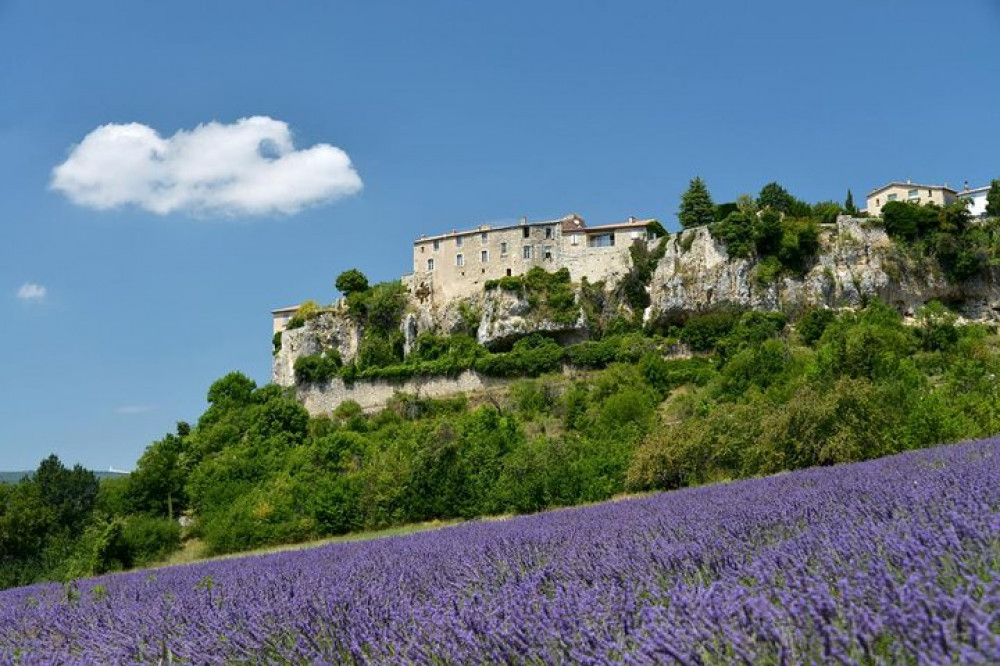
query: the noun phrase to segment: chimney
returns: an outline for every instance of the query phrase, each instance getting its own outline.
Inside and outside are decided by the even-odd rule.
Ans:
[[[520,223],[522,225],[526,225],[527,223],[527,216],[522,216]]]
[[[967,180],[965,180],[964,185],[964,190],[967,191],[969,190],[969,181]]]
[[[636,219],[634,216],[629,216],[628,221],[631,225],[631,223],[635,223]]]

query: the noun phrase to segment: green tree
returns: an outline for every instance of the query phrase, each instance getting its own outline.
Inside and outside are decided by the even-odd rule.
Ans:
[[[1000,180],[995,179],[991,181],[987,196],[986,216],[990,217],[1000,217]]]
[[[164,438],[148,446],[138,462],[137,469],[128,478],[128,493],[136,509],[173,519],[178,512],[183,511],[186,505],[186,494],[184,488],[186,476],[181,459],[185,446],[184,437],[168,433]]]
[[[711,224],[715,219],[715,207],[707,187],[700,177],[695,177],[690,183],[688,188],[682,196],[681,206],[678,215],[682,227],[687,228]]]
[[[341,273],[336,279],[335,286],[345,297],[355,293],[359,293],[368,290],[369,286],[369,282],[366,276],[358,269],[352,268]]]
[[[783,213],[787,213],[791,212],[796,203],[796,199],[777,182],[772,182],[765,185],[761,190],[758,196],[757,205],[762,209],[769,209]]]
[[[852,191],[848,188],[846,200],[845,199],[844,208],[845,212],[849,215],[855,215],[858,213],[858,209],[856,207],[853,196]]]

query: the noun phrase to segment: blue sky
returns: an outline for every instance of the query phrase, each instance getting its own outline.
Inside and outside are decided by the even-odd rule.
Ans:
[[[774,179],[805,200],[842,199],[849,187],[861,202],[866,191],[894,179],[980,185],[1000,176],[1000,1],[941,3],[918,0],[806,2],[251,2],[0,2],[0,469],[34,468],[49,452],[96,469],[131,468],[147,444],[201,413],[208,384],[233,369],[267,383],[270,365],[270,309],[310,298],[330,302],[337,273],[358,266],[374,280],[393,279],[410,268],[410,243],[417,235],[528,215],[536,219],[578,212],[593,225],[648,214],[675,228],[678,197],[695,174],[705,179],[717,201],[731,200]],[[273,118],[268,131],[295,144],[282,179],[256,180],[223,201],[181,178],[202,166],[198,151],[180,151],[177,131],[190,145],[206,138],[196,128],[232,129],[239,118]],[[149,167],[157,185],[103,143],[86,153],[82,141],[101,126],[133,124],[167,151]],[[238,186],[260,165],[219,164]],[[53,187],[54,169],[69,160],[77,177]],[[179,198],[164,202],[164,179]],[[346,154],[358,182],[337,158]]]

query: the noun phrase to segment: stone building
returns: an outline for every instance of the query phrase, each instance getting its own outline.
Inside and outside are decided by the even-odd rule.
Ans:
[[[915,184],[908,180],[904,182],[892,182],[874,190],[867,195],[867,214],[876,217],[881,216],[882,207],[887,203],[893,201],[905,201],[911,203],[922,204],[933,203],[943,207],[957,200],[957,192],[946,185],[931,185]]]
[[[627,271],[630,264],[629,246],[636,240],[644,241],[655,237],[654,220],[629,218],[626,222],[589,227],[579,215],[571,214],[559,219],[533,222],[523,218],[519,224],[495,227],[482,225],[474,229],[421,237],[413,244],[413,273],[403,278],[420,302],[443,303],[481,292],[487,280],[520,275],[537,266],[551,272],[567,267],[574,282],[584,277],[593,282],[616,277]]]
[[[652,240],[662,228],[656,220],[630,218],[625,222],[589,227],[580,215],[572,214],[559,219],[533,222],[523,219],[518,224],[502,226],[482,225],[473,229],[421,237],[413,243],[413,272],[402,276],[403,283],[418,302],[427,305],[443,305],[454,299],[472,296],[483,291],[486,281],[504,277],[521,275],[536,266],[551,272],[567,267],[574,282],[586,277],[590,281],[613,280],[625,273],[631,265],[629,248],[633,242]],[[272,311],[273,332],[282,332],[299,307],[292,306]]]

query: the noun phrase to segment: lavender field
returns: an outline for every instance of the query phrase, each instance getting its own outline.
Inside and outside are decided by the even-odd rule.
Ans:
[[[0,593],[0,660],[4,663],[342,663],[441,664],[474,663],[629,663],[1000,663],[1000,438],[910,453],[868,463],[821,469],[496,522],[483,522],[409,536],[80,580],[71,586],[39,585]]]

